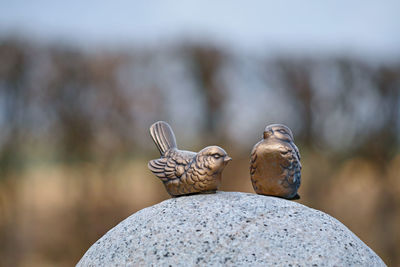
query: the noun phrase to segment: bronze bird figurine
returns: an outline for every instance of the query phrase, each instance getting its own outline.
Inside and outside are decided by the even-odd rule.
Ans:
[[[199,193],[215,193],[221,182],[222,171],[231,159],[223,149],[217,146],[210,146],[203,149],[197,153],[188,151],[180,150],[177,147],[175,136],[170,126],[166,122],[160,121],[153,124],[150,128],[150,134],[161,155],[161,158],[149,161],[148,168],[163,182],[166,189],[169,194],[174,197],[184,195]]]
[[[288,199],[299,199],[300,197],[297,192],[301,182],[301,171],[300,154],[298,149],[294,142],[293,134],[287,126],[280,124],[273,124],[266,127],[263,134],[263,139],[254,146],[251,153],[250,170],[251,179],[254,190],[258,194],[281,197]]]

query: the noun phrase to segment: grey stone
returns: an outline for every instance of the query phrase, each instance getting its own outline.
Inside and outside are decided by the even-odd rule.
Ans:
[[[108,232],[91,247],[79,262],[77,266],[217,266],[225,265],[238,266],[385,266],[384,262],[364,243],[339,221],[322,212],[291,201],[277,198],[237,192],[218,192],[217,194],[201,195],[173,198],[133,214]]]

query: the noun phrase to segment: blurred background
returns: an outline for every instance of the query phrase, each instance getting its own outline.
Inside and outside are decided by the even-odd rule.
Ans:
[[[149,125],[158,120],[168,121],[174,129],[180,148],[195,151],[212,144],[223,146],[234,160],[224,170],[222,190],[252,192],[248,169],[249,155],[253,145],[260,140],[264,127],[272,123],[284,123],[292,129],[302,156],[303,171],[299,202],[334,216],[346,225],[391,266],[400,266],[400,43],[400,2],[396,1],[291,1],[257,1],[246,3],[227,1],[103,1],[17,1],[0,2],[0,266],[70,266],[75,264],[92,244],[116,224],[136,211],[169,198],[161,182],[147,170],[147,160],[160,157],[148,134]]]

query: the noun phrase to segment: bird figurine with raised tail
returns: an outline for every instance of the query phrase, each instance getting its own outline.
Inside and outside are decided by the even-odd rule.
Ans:
[[[175,136],[170,126],[166,122],[160,121],[150,126],[150,134],[161,155],[161,158],[149,161],[148,168],[163,182],[168,193],[173,197],[198,193],[214,193],[218,188],[221,182],[222,172],[227,164],[231,159],[223,149],[217,146],[210,146],[203,149],[197,153],[188,151],[180,150],[177,147]]]
[[[298,149],[294,142],[293,134],[287,126],[280,124],[273,124],[266,127],[263,134],[263,139],[254,146],[251,153],[250,170],[250,174],[253,187],[256,193],[262,195],[275,196],[288,199],[299,199],[300,197],[297,192],[301,182],[301,171],[300,154]]]

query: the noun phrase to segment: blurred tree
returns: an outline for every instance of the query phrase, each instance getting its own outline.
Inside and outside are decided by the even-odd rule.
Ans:
[[[2,62],[0,65],[0,115],[2,118],[0,125],[2,125],[0,135],[0,179],[4,177],[8,171],[17,169],[20,162],[20,149],[22,144],[21,139],[24,132],[26,120],[26,109],[29,99],[28,87],[26,83],[27,77],[27,73],[31,67],[28,62],[29,60],[26,54],[30,47],[23,47],[17,42],[13,40],[8,41],[0,42],[0,57]]]
[[[188,56],[191,62],[193,78],[197,88],[204,101],[204,106],[203,110],[204,114],[204,123],[202,136],[204,136],[208,139],[212,136],[214,141],[223,139],[221,128],[224,106],[227,99],[227,93],[222,82],[220,75],[223,65],[225,57],[222,51],[210,46],[193,45],[186,48],[188,51]]]
[[[400,122],[399,118],[400,114],[400,67],[398,66],[390,67],[386,66],[382,66],[375,70],[369,70],[369,77],[371,77],[372,83],[372,87],[375,88],[378,97],[379,105],[383,114],[380,127],[371,134],[366,141],[367,145],[360,147],[360,152],[369,156],[377,160],[381,161],[381,165],[391,159],[399,149],[399,144],[400,138],[399,136]],[[374,120],[373,114],[371,114],[371,119]]]
[[[276,71],[273,73],[278,75],[279,87],[285,90],[287,96],[291,99],[291,103],[295,106],[295,110],[299,112],[299,116],[301,119],[302,128],[298,138],[306,145],[308,146],[312,145],[314,141],[313,126],[314,119],[313,106],[314,91],[316,90],[313,86],[312,82],[313,68],[314,68],[313,63],[309,60],[301,60],[295,61],[285,58],[281,58],[273,62],[273,67]]]

